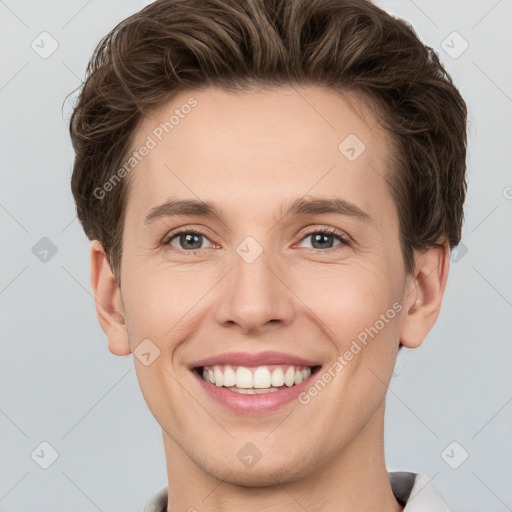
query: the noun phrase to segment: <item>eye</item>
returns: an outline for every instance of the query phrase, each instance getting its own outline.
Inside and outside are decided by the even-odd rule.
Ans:
[[[165,245],[169,245],[178,249],[189,252],[200,250],[207,247],[203,247],[203,243],[205,240],[210,241],[203,233],[195,231],[180,231],[171,234],[164,243]]]
[[[348,237],[342,232],[333,228],[321,228],[309,232],[301,240],[304,241],[311,237],[311,249],[332,249],[339,246],[345,245],[349,245]],[[337,244],[333,243],[337,240]]]
[[[350,244],[347,236],[341,231],[331,228],[319,228],[308,233],[303,237],[301,241],[311,238],[310,248],[324,250],[334,249],[337,247]],[[211,244],[210,240],[205,235],[199,231],[183,230],[170,234],[163,243],[182,251],[189,252],[199,251],[208,247],[204,247],[203,244],[206,240]]]

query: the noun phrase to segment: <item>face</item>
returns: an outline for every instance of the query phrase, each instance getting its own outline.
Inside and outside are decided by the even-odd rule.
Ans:
[[[146,119],[136,132],[134,147],[151,146],[131,175],[124,229],[120,298],[125,341],[110,341],[113,352],[124,343],[138,356],[134,359],[140,386],[149,407],[163,429],[167,454],[186,454],[198,470],[218,478],[248,485],[262,485],[307,475],[382,426],[383,401],[407,318],[415,299],[414,276],[406,274],[400,248],[397,210],[384,179],[391,154],[390,140],[362,99],[318,88],[282,88],[233,95],[213,88],[182,93]],[[251,458],[261,457],[256,464],[239,462]]]

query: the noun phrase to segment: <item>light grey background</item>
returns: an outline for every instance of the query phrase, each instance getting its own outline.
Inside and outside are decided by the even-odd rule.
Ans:
[[[0,512],[140,511],[150,496],[167,481],[160,429],[145,405],[136,380],[132,356],[115,357],[107,349],[105,338],[97,323],[89,282],[89,244],[76,218],[69,183],[73,156],[67,130],[71,101],[61,108],[67,94],[80,85],[88,58],[101,37],[118,22],[148,3],[138,0],[98,1],[0,0],[0,44],[1,166],[0,211],[1,240],[0,287],[1,338],[0,385]],[[388,392],[386,430],[388,469],[427,473],[453,512],[503,512],[512,509],[512,337],[512,273],[510,269],[512,242],[512,66],[512,1],[380,0],[379,5],[410,22],[427,45],[436,49],[469,104],[469,185],[462,247],[453,263],[440,319],[422,347],[402,354]],[[45,236],[57,247],[55,255],[36,244]],[[47,59],[39,55],[55,43],[40,32],[47,31],[59,46]],[[51,462],[51,448],[40,443],[47,441],[59,456],[47,470],[39,466]],[[466,40],[470,47],[458,57]]]

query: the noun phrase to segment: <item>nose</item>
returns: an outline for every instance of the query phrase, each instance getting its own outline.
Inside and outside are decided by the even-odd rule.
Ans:
[[[236,254],[233,259],[233,268],[222,282],[219,291],[216,313],[217,322],[225,327],[236,328],[248,335],[254,335],[290,324],[295,313],[293,302],[294,295],[286,285],[286,280],[282,270],[278,269],[276,264],[271,262],[265,251],[254,261],[248,262]]]

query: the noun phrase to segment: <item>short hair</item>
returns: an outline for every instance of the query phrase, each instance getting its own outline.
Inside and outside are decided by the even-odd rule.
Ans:
[[[145,115],[169,101],[180,92],[214,86],[227,91],[248,91],[257,87],[315,85],[341,92],[356,92],[369,99],[379,113],[381,126],[390,132],[393,148],[393,168],[385,177],[398,211],[401,249],[407,273],[414,270],[414,249],[424,249],[448,241],[451,249],[460,242],[466,189],[466,104],[434,51],[424,45],[408,23],[389,14],[367,0],[182,0],[157,0],[120,23],[99,42],[87,67],[86,76],[70,120],[70,132],[75,154],[71,184],[79,218],[87,236],[102,243],[116,279],[120,283],[123,225],[130,179],[122,179],[102,198],[96,193],[122,165],[133,141],[133,135]]]

